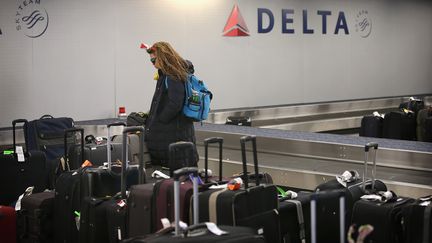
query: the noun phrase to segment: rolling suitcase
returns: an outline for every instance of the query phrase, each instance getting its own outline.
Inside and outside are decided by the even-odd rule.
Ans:
[[[207,187],[212,185],[216,183],[217,184],[226,183],[230,180],[234,178],[240,177],[245,180],[243,173],[234,174],[230,177],[222,177],[223,170],[222,169],[223,161],[222,163],[223,155],[222,157],[223,151],[223,138],[219,137],[212,137],[204,139],[205,155],[205,162],[204,175],[200,174],[201,177],[205,177],[204,178],[205,185],[201,187]],[[214,176],[210,177],[208,175],[208,155],[209,145],[217,142],[219,153],[219,179]],[[270,174],[265,172],[263,173],[259,172],[258,177],[259,183],[264,184],[273,184],[273,180]],[[248,173],[248,182],[252,184],[256,182],[256,177],[255,173]]]
[[[88,168],[85,167],[74,170],[70,170],[68,163],[68,156],[67,152],[64,161],[59,161],[60,164],[59,168],[63,171],[58,177],[55,184],[54,209],[54,242],[69,243],[74,243],[78,242],[79,219],[80,205],[81,201],[80,194],[80,179],[82,172]],[[81,147],[83,147],[84,141],[84,129],[80,128],[65,129],[65,137],[67,133],[75,133],[79,132],[81,135]],[[81,153],[81,161],[84,161],[83,153]]]
[[[432,199],[431,195],[417,199],[414,203],[407,206],[402,209],[402,217],[404,237],[404,243],[411,243],[415,242],[424,243],[432,243],[432,235],[431,237],[432,228],[431,215],[432,207],[431,203]]]
[[[230,116],[226,118],[226,120],[225,124],[230,125],[247,126],[251,126],[251,118],[246,116]]]
[[[310,239],[310,227],[305,227],[310,225],[310,210],[311,192],[298,192],[297,198],[281,198],[279,203],[279,207],[278,211],[280,216],[280,227],[282,242],[287,243],[302,243],[306,242],[306,239]]]
[[[346,242],[346,231],[345,224],[346,219],[345,215],[345,192],[340,190],[331,191],[316,192],[311,195],[310,208],[310,236],[311,234],[310,242],[313,243],[321,242],[326,243],[331,242],[333,243],[338,242],[342,243]],[[329,217],[337,218],[337,220],[333,223],[328,222]]]
[[[247,175],[246,146],[246,142],[251,141],[254,160],[254,170],[256,177],[255,186],[249,188],[249,177],[243,177],[244,181],[244,187],[237,190],[218,189],[214,190],[208,190],[200,193],[199,198],[200,202],[199,213],[201,222],[209,221],[221,225],[246,226],[251,227],[263,234],[267,241],[272,242],[279,242],[280,238],[278,212],[277,213],[278,202],[277,188],[273,185],[260,185],[258,167],[256,144],[256,136],[245,136],[240,139],[242,151],[243,174]]]
[[[16,215],[15,208],[7,206],[4,206],[0,205],[0,232],[1,242],[4,243],[16,243],[16,237],[17,239],[16,230]]]
[[[210,243],[214,242],[225,243],[243,242],[248,243],[261,243],[265,242],[262,236],[256,235],[252,229],[244,227],[220,226],[218,227],[210,223],[206,223],[198,224],[198,183],[197,176],[198,178],[197,168],[185,168],[174,171],[174,200],[175,216],[174,227],[168,227],[152,235],[141,237],[136,237],[125,240],[124,243],[137,243],[176,242],[206,242]],[[194,175],[193,181],[194,209],[195,212],[194,225],[188,227],[184,229],[180,229],[180,176],[192,174]]]
[[[84,159],[90,161],[93,166],[103,166],[108,160],[113,161],[121,161],[122,157],[122,147],[121,142],[112,143],[110,139],[110,128],[114,126],[126,126],[125,122],[116,122],[118,123],[107,124],[108,138],[106,143],[103,142],[99,144],[96,143],[92,140],[84,146],[84,150],[82,150],[76,146],[72,148],[69,152],[69,162],[72,169],[76,169],[80,167],[82,162],[78,161],[81,157],[81,151],[84,151]],[[131,156],[129,153],[129,158]]]
[[[398,197],[395,193],[388,192],[390,196],[382,196],[386,194],[379,195],[378,200],[364,200],[364,199],[357,201],[354,205],[352,217],[352,223],[356,225],[363,225],[368,224],[372,225],[374,229],[366,239],[367,242],[371,241],[375,243],[386,243],[390,242],[395,243],[399,243],[403,242],[402,209],[408,205],[414,202],[414,199],[405,197]]]
[[[27,124],[27,121],[23,119],[19,119],[12,122],[13,128],[13,140],[14,152],[11,154],[0,154],[0,161],[2,168],[0,171],[0,205],[14,205],[20,195],[23,194],[28,187],[33,186],[34,188],[34,192],[43,192],[48,186],[48,182],[46,168],[47,167],[45,153],[38,151],[26,151],[20,146],[17,147],[15,134],[16,128],[16,124],[21,123]]]
[[[384,119],[380,116],[370,115],[368,115],[363,117],[361,121],[361,125],[359,133],[359,136],[366,137],[373,137],[380,138],[382,137],[383,127],[383,121]]]
[[[376,154],[378,150],[378,143],[367,143],[364,148],[365,151],[364,168],[362,179],[358,176],[352,171],[349,173],[345,173],[341,176],[338,176],[337,178],[324,183],[317,186],[316,191],[321,191],[342,190],[345,194],[346,205],[345,210],[347,222],[346,229],[347,231],[351,220],[352,211],[354,203],[359,200],[362,196],[371,192],[378,191],[386,191],[387,189],[386,185],[381,181],[375,179],[376,171]],[[373,156],[372,179],[366,181],[368,166],[369,154],[373,151]],[[337,218],[329,218],[329,222],[337,223]],[[328,236],[329,239],[336,239],[336,235]],[[326,233],[331,234],[331,231]]]
[[[139,164],[140,146],[139,134],[128,134],[127,137],[128,137],[129,151],[129,156],[131,156],[130,164]],[[151,165],[151,161],[149,152],[147,147],[145,143],[143,152],[145,169]],[[122,143],[122,136],[120,135],[116,135],[112,137],[112,142],[117,143]]]
[[[65,129],[74,128],[74,122],[72,118],[64,117],[59,118],[55,118],[50,115],[43,115],[40,119],[34,120],[24,124],[25,137],[26,143],[28,150],[35,150],[42,151],[45,153],[47,160],[53,160],[60,157],[64,156],[64,147],[63,138]]]
[[[415,113],[410,111],[394,111],[389,113],[385,115],[383,125],[383,138],[395,139],[408,140],[416,140],[416,120]]]
[[[172,221],[174,218],[174,210],[175,212],[173,201],[174,179],[166,179],[160,181],[155,184],[154,194],[155,205],[157,205],[155,209],[155,216],[154,221],[155,229],[158,230],[162,229],[162,224],[160,220],[163,218],[167,218]],[[180,186],[180,209],[179,211],[181,220],[184,222],[189,222],[189,217],[190,201],[192,194],[193,189],[192,184],[188,177],[182,177],[182,182]],[[169,145],[169,155],[170,163],[176,160],[178,154],[186,155],[186,159],[193,156],[194,150],[194,144],[191,142],[177,142]]]
[[[18,238],[19,242],[30,242],[28,243],[39,242],[48,243],[53,242],[53,224],[54,202],[54,191],[44,191],[46,192],[36,193],[23,197],[21,201],[21,208],[18,212]]]
[[[128,162],[127,153],[127,141],[124,139],[122,164],[119,174],[113,171],[114,167],[111,164],[111,158],[108,154],[108,167],[97,167],[89,168],[82,174],[80,182],[81,186],[80,194],[83,201],[81,204],[79,238],[80,243],[91,242],[116,242],[117,237],[110,240],[108,232],[114,229],[119,232],[118,239],[127,232],[124,226],[126,222],[125,213],[125,201],[126,197],[125,193],[128,186],[138,184],[139,178],[143,178],[143,173],[139,171],[144,169],[136,166],[127,166]],[[117,224],[119,228],[109,228],[108,223],[107,212],[114,208],[119,212],[111,214],[111,220],[117,216],[120,217]],[[130,127],[124,129],[123,134],[127,135],[128,132],[135,131],[141,131],[143,135],[144,129],[141,127]],[[109,130],[113,126],[123,126],[123,124],[117,123],[107,125]],[[115,195],[120,191],[123,193],[118,197]],[[117,204],[120,206],[117,208]]]
[[[116,243],[128,237],[128,232],[129,223],[127,215],[129,206],[127,206],[131,204],[129,201],[130,195],[128,199],[126,194],[127,182],[126,180],[127,176],[127,169],[126,165],[129,163],[123,163],[122,166],[122,172],[121,191],[119,197],[114,197],[105,204],[107,204],[106,209],[107,214],[106,214],[108,226],[108,237],[110,243]],[[122,140],[123,148],[123,161],[128,161],[126,157],[127,148],[128,142],[127,143],[128,134],[136,135],[136,133],[140,134],[138,143],[139,164],[139,180],[138,184],[146,183],[145,172],[144,150],[145,145],[144,138],[144,129],[141,125],[136,127],[131,127],[125,128],[122,135],[123,141]]]
[[[428,119],[432,119],[432,107],[428,107],[424,109],[423,109],[418,112],[417,119],[417,140],[420,141],[428,142],[432,142],[432,133],[431,135],[432,130],[431,128],[427,129],[427,125],[427,123],[426,125]],[[429,126],[430,128],[431,124],[429,121]],[[427,130],[429,131],[429,135],[427,131]]]

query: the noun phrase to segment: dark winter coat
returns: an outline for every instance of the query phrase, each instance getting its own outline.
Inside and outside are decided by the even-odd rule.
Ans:
[[[180,141],[196,142],[193,122],[182,114],[182,110],[185,94],[184,83],[173,79],[171,77],[164,75],[159,69],[159,77],[153,97],[148,119],[146,121],[146,127],[145,139],[151,156],[152,164],[158,164],[175,169],[187,166],[196,166],[198,159],[198,155],[195,148],[192,158],[184,154],[180,154],[176,156],[175,167],[169,166],[169,154],[168,150],[169,144]],[[165,82],[166,76],[167,78],[168,88],[166,87]]]

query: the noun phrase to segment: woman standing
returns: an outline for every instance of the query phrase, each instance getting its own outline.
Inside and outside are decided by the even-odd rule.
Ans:
[[[196,166],[199,157],[195,147],[191,158],[185,154],[178,154],[173,165],[169,165],[169,144],[180,141],[186,141],[196,143],[193,121],[183,115],[182,111],[185,95],[185,91],[184,82],[186,81],[188,73],[188,64],[172,47],[168,42],[158,42],[146,50],[150,55],[150,59],[154,66],[158,71],[155,79],[157,79],[156,88],[153,97],[150,112],[145,124],[146,131],[145,138],[151,157],[152,165],[160,165],[163,167],[169,167],[171,171],[186,166]]]

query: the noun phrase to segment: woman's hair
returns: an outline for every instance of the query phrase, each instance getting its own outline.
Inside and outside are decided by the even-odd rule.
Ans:
[[[157,59],[156,61],[164,74],[170,76],[176,80],[184,82],[187,78],[188,68],[186,61],[175,51],[169,43],[165,42],[157,42],[150,48],[150,52],[154,51]]]

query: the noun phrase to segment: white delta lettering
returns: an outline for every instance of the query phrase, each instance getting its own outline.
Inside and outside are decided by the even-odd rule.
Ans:
[[[266,8],[258,8],[257,15],[258,13],[258,33],[268,33],[273,30],[275,18],[272,11]],[[294,9],[282,9],[281,14],[281,18],[282,28],[281,30],[283,34],[294,34],[295,30],[292,25],[294,22]],[[342,30],[347,36],[349,32],[347,21],[345,15],[343,11],[339,11],[338,14],[333,33],[337,35]],[[321,34],[327,34],[327,29],[328,25],[327,17],[332,15],[332,12],[328,10],[318,10],[316,14],[321,16]],[[305,8],[302,12],[302,30],[303,34],[311,34],[315,33],[315,29],[308,25],[308,12]],[[264,18],[266,18],[266,26],[264,26]]]

